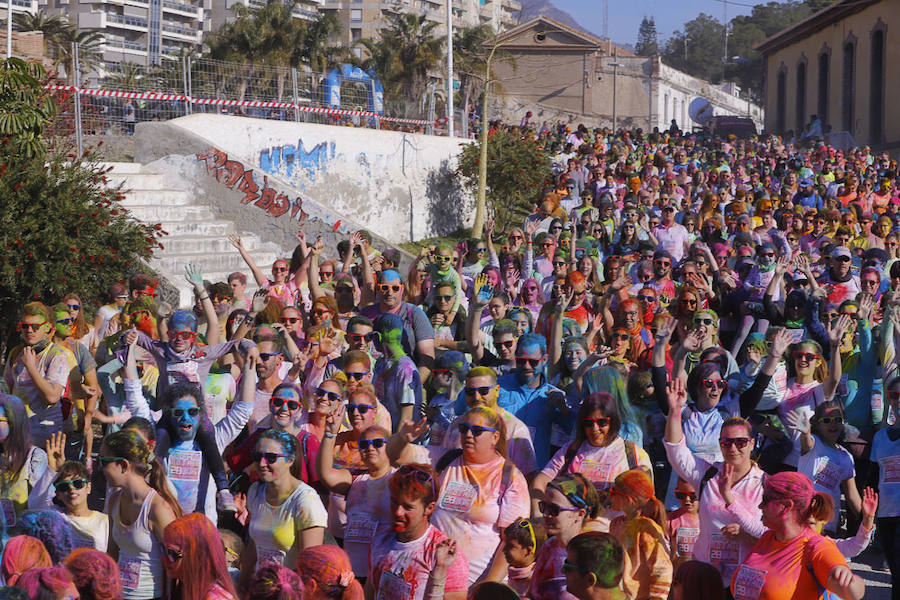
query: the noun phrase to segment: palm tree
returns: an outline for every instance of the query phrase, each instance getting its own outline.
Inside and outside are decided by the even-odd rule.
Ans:
[[[48,15],[42,12],[30,13],[25,12],[13,14],[13,23],[17,31],[28,32],[39,31],[43,33],[43,44],[44,55],[54,59],[57,55],[62,33],[73,26],[67,17],[60,15]]]
[[[78,44],[79,67],[82,74],[90,72],[101,64],[102,47],[105,41],[104,36],[98,32],[83,31],[79,32],[73,25],[62,30],[59,34],[59,40],[57,48],[57,56],[54,62],[54,67],[58,70],[61,65],[66,73],[66,80],[68,84],[74,84],[74,57],[73,44]]]
[[[126,61],[119,64],[119,71],[104,77],[103,82],[104,88],[117,90],[138,91],[147,88],[147,67],[136,63]]]
[[[466,28],[457,32],[454,37],[453,45],[454,53],[454,68],[455,74],[460,80],[461,105],[464,115],[468,115],[469,105],[472,98],[481,92],[484,85],[487,52],[485,50],[485,43],[493,39],[494,35],[490,27],[485,24],[478,27]]]

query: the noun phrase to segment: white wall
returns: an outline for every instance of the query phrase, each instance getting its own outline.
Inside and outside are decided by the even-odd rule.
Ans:
[[[333,223],[342,218],[360,223],[379,235],[395,243],[450,233],[461,226],[471,225],[474,213],[470,196],[457,188],[453,178],[457,157],[467,140],[377,130],[205,114],[196,114],[168,122],[202,139],[245,165],[273,175],[293,186],[303,199],[303,210],[311,216]]]

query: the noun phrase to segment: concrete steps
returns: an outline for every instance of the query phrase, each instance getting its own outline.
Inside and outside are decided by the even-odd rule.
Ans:
[[[154,223],[159,222],[168,234],[162,239],[163,249],[157,251],[149,266],[155,270],[179,291],[180,307],[189,308],[193,302],[193,293],[184,276],[184,269],[187,264],[199,265],[206,280],[214,282],[225,281],[228,274],[239,270],[248,276],[248,293],[252,293],[256,286],[249,269],[239,254],[226,239],[231,234],[240,233],[243,245],[264,272],[268,272],[275,259],[287,255],[276,244],[265,242],[253,233],[238,232],[231,221],[219,219],[211,207],[199,202],[189,190],[182,189],[165,174],[149,172],[139,163],[105,163],[113,169],[106,175],[111,187],[123,185],[125,197],[119,202],[137,220]]]

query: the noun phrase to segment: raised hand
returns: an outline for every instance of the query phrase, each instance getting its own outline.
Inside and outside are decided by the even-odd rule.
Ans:
[[[655,343],[659,344],[662,343],[664,344],[668,343],[677,327],[678,323],[677,320],[671,317],[667,317],[658,328],[655,337]]]
[[[328,432],[336,435],[340,430],[345,412],[345,405],[341,402],[326,418],[326,429]]]
[[[572,304],[574,297],[574,290],[570,289],[560,294],[559,295],[556,301],[556,311],[560,314],[564,314],[569,308]]]
[[[487,304],[487,301],[483,301],[479,298],[480,292],[488,283],[488,277],[484,274],[480,274],[474,279],[473,283],[472,304],[481,306]]]
[[[65,447],[66,437],[64,433],[60,432],[56,432],[50,436],[46,443],[46,451],[48,458],[48,466],[53,472],[58,472],[65,461]]]
[[[495,229],[495,221],[492,219],[488,219],[485,224],[485,235],[488,239],[492,239]]]
[[[199,292],[204,290],[202,270],[200,266],[193,264],[189,264],[185,266],[185,276],[187,281]]]
[[[667,396],[669,411],[669,415],[681,415],[683,409],[687,402],[687,392],[683,381],[678,378],[674,378],[667,386]]]
[[[718,476],[718,486],[723,499],[725,500],[726,504],[730,504],[734,502],[732,491],[732,480],[734,475],[735,469],[733,464],[725,462]]]
[[[786,415],[786,420],[788,427],[802,434],[810,434],[811,430],[811,426],[809,416],[804,412],[793,410]]]
[[[253,296],[251,309],[254,314],[258,314],[265,310],[269,300],[268,298],[269,290],[266,288],[261,288],[255,292]]]
[[[540,221],[536,220],[532,220],[525,223],[524,232],[528,235],[528,240],[532,240],[534,238],[534,234],[537,230],[540,223]]]
[[[794,341],[794,334],[786,328],[782,328],[776,332],[770,344],[769,355],[780,359]]]
[[[837,319],[833,319],[828,328],[828,333],[829,341],[833,348],[840,345],[844,335],[851,323],[851,317],[846,314],[841,314]]]
[[[874,295],[867,293],[863,293],[860,297],[857,315],[858,319],[865,321],[868,319],[875,304],[875,299]]]
[[[775,269],[776,274],[783,275],[787,270],[790,265],[791,261],[790,257],[787,255],[779,256],[776,262]]]
[[[303,229],[299,229],[295,235],[295,237],[299,244],[305,246],[306,242],[306,235]]]
[[[242,241],[240,236],[236,234],[230,234],[227,239],[232,246],[240,251],[240,250],[244,250],[243,249]],[[298,235],[299,237],[299,232]]]
[[[513,269],[507,272],[505,280],[507,290],[514,290],[521,276],[521,272],[517,269]]]
[[[689,352],[695,352],[699,350],[703,341],[703,335],[696,329],[692,329],[685,337],[682,343],[682,349],[683,349]]]
[[[415,422],[408,420],[401,423],[398,429],[397,434],[401,436],[408,444],[422,436],[430,428],[425,417]]]
[[[868,518],[873,520],[878,506],[879,498],[878,494],[870,487],[866,487],[863,491],[861,510],[863,518],[864,519]]]
[[[356,231],[350,234],[349,241],[351,250],[355,250],[357,247],[361,247],[361,243],[363,238],[360,232]]]
[[[457,545],[454,539],[447,538],[438,543],[435,549],[435,563],[434,570],[446,572],[456,559],[457,553]]]

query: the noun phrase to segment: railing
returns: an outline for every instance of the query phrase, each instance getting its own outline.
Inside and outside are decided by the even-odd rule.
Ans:
[[[164,8],[169,8],[175,10],[197,14],[201,7],[189,4],[178,2],[171,0],[163,0],[162,4]]]
[[[186,36],[191,37],[198,37],[202,32],[199,30],[189,28],[181,27],[170,25],[162,25],[161,29],[165,32],[177,34]]]
[[[106,18],[109,22],[122,24],[124,25],[147,28],[148,24],[147,20],[137,17],[120,15],[113,13],[106,13]]]
[[[147,48],[147,44],[143,43],[123,40],[119,40],[107,39],[104,43],[107,47],[120,48],[146,52]]]

